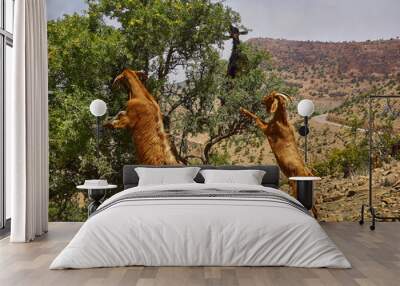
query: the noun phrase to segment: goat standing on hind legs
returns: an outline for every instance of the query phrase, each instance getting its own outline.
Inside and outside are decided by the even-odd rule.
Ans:
[[[116,129],[123,128],[130,129],[134,145],[135,145],[139,163],[151,165],[174,165],[178,164],[171,151],[167,134],[164,130],[162,116],[159,105],[154,98],[148,91],[142,82],[144,74],[141,72],[125,69],[121,74],[116,77],[113,85],[119,84],[127,89],[129,97],[126,110],[118,113],[112,120],[105,124],[105,127]]]
[[[243,108],[240,108],[240,113],[254,121],[266,136],[279,166],[282,171],[288,178],[294,176],[312,176],[311,171],[307,169],[299,152],[292,126],[289,122],[286,107],[286,103],[289,99],[289,97],[281,93],[273,92],[264,97],[262,102],[265,106],[267,113],[273,113],[272,119],[268,122],[266,122],[256,115]],[[290,181],[289,183],[295,197],[297,198],[297,187],[295,181]],[[317,212],[315,208],[313,206],[313,212],[316,217]]]

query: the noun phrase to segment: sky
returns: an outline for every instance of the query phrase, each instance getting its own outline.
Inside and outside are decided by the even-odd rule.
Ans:
[[[257,37],[264,37],[297,40],[331,41],[335,42],[346,41],[359,41],[396,38],[400,35],[400,0],[226,0],[225,5],[229,6],[240,14],[244,25],[251,30],[248,35],[241,36],[242,40]],[[86,7],[85,0],[47,0],[47,13],[48,19],[55,19],[60,17],[64,14],[70,14],[76,12],[82,12]],[[219,52],[223,58],[228,59],[230,55],[232,46],[231,41],[226,41],[223,50]],[[185,80],[183,71],[177,69],[170,79],[180,81]]]
[[[309,40],[332,41],[336,42],[341,41],[358,41],[371,40],[383,38],[385,39],[394,38],[400,35],[400,0],[252,0],[248,1],[240,0],[231,0],[226,3],[241,14],[244,25],[253,29],[253,32],[249,34],[249,37],[261,37],[282,38],[294,40]]]
[[[254,37],[282,38],[296,40],[345,41],[358,41],[395,38],[400,35],[400,0],[226,0],[225,3],[241,14],[243,25],[253,30],[244,39]],[[49,19],[54,19],[70,13],[82,11],[86,6],[83,0],[47,0],[47,14]]]
[[[84,1],[82,0],[46,0],[47,8],[47,16],[48,20],[52,20],[60,17],[64,14],[70,14],[75,12],[79,12],[83,10],[87,7]]]

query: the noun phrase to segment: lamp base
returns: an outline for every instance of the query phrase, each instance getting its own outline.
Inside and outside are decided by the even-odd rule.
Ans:
[[[90,189],[88,190],[88,194],[89,198],[93,201],[89,204],[88,209],[88,216],[89,216],[96,211],[99,206],[101,205],[102,201],[105,197],[106,193],[106,190],[104,189]]]
[[[309,180],[300,180],[296,182],[297,184],[297,199],[303,204],[305,208],[309,210],[312,209],[313,205],[313,181]]]
[[[309,130],[308,126],[303,126],[305,125],[301,126],[298,130],[299,134],[304,137],[305,136],[307,136],[308,135],[310,130]]]

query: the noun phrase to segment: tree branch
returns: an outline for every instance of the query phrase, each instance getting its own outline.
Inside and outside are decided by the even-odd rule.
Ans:
[[[240,118],[239,121],[234,122],[228,132],[224,133],[221,131],[215,136],[210,138],[210,139],[206,144],[204,150],[203,149],[204,162],[208,164],[209,162],[210,152],[213,146],[225,139],[226,139],[236,134],[237,134],[243,129],[244,125],[244,121]]]
[[[167,76],[171,69],[171,67],[170,67],[174,52],[175,52],[175,49],[172,47],[170,47],[168,51],[164,63],[164,58],[162,55],[162,60],[158,70],[158,80],[163,79]]]
[[[169,141],[170,143],[171,151],[175,157],[177,161],[182,163],[182,164],[186,165],[188,164],[188,160],[181,156],[178,151],[174,142],[171,138],[173,137],[169,136],[170,137]]]

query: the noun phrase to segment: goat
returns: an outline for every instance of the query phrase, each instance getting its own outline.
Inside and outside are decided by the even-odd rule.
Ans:
[[[122,73],[115,78],[113,86],[119,84],[127,89],[129,97],[126,110],[120,112],[110,121],[105,124],[105,127],[117,129],[122,128],[128,128],[131,132],[133,142],[136,148],[136,153],[141,164],[156,165],[173,165],[178,164],[171,151],[167,134],[164,130],[162,116],[159,105],[143,84],[141,80],[145,80],[145,76],[143,72],[124,69]]]
[[[268,122],[266,122],[256,115],[249,111],[241,107],[240,110],[241,114],[255,121],[256,125],[261,129],[266,136],[280,168],[287,177],[298,176],[312,176],[312,174],[306,167],[298,149],[293,129],[289,122],[286,107],[286,102],[291,99],[282,93],[272,92],[263,98],[262,102],[265,106],[267,113],[273,113],[272,119]],[[290,185],[294,196],[297,197],[297,189],[294,181],[290,181]]]
[[[232,40],[232,49],[228,65],[227,75],[233,78],[239,73],[244,71],[247,67],[248,63],[248,59],[245,54],[242,53],[239,46],[241,42],[239,38],[240,35],[244,35],[248,33],[247,31],[238,31],[240,30],[232,25],[230,27],[230,32],[229,36]]]

